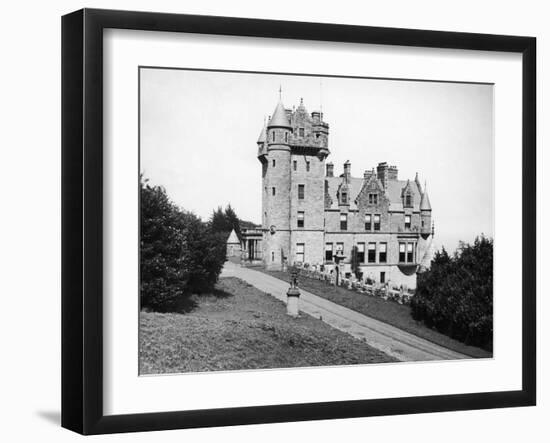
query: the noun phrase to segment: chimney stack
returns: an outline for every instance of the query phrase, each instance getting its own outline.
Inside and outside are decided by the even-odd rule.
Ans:
[[[348,183],[351,176],[351,164],[348,159],[344,164],[344,176],[345,178]]]
[[[334,166],[332,162],[330,162],[326,164],[326,177],[333,177],[334,175]]]
[[[377,177],[382,183],[386,189],[388,181],[393,181],[398,180],[398,171],[396,166],[389,166],[386,161],[378,164],[377,169]]]

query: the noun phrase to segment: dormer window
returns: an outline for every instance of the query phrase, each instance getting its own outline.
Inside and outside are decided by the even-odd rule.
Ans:
[[[377,205],[378,203],[378,194],[376,193],[369,193],[369,204],[373,205]]]
[[[344,205],[348,204],[348,196],[347,192],[342,192],[341,195],[341,204]]]
[[[302,127],[298,129],[299,137],[304,137],[305,135],[305,129]]]
[[[408,192],[405,196],[405,207],[412,207],[412,195],[409,193]]]

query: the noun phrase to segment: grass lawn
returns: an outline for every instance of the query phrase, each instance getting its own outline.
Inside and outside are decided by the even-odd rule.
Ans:
[[[437,344],[466,355],[477,358],[483,358],[492,357],[492,353],[476,347],[468,346],[424,325],[423,323],[415,321],[412,317],[409,306],[403,305],[377,297],[330,285],[322,281],[305,277],[300,277],[298,286],[309,292],[343,306],[394,326]],[[281,271],[261,271],[285,281],[289,281],[289,274]]]
[[[333,328],[319,320],[304,314],[300,318],[294,319],[286,315],[286,306],[280,301],[236,278],[221,278],[214,294],[193,297],[187,312],[162,314],[142,311],[140,315],[139,360],[140,374],[150,374],[272,368],[342,365],[393,362],[393,358],[344,333]]]

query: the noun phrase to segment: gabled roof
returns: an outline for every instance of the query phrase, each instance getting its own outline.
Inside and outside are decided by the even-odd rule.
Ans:
[[[388,180],[385,194],[389,201],[389,211],[402,211],[403,207],[402,190],[406,187],[408,182],[410,188],[414,194],[413,201],[413,211],[420,211],[420,198],[421,194],[415,181],[399,180]],[[340,186],[344,181],[344,177],[324,177],[327,184],[326,189],[332,202],[330,209],[338,209],[338,202],[337,193]],[[363,187],[364,182],[363,178],[350,177],[348,186],[349,192],[350,209],[357,209],[356,200]]]
[[[386,194],[390,202],[389,210],[394,211],[399,211],[403,210],[403,206],[402,193],[403,189],[409,184],[409,188],[413,191],[413,211],[419,211],[420,203],[420,192],[416,183],[417,182],[411,182],[407,180],[388,180],[387,185]]]
[[[283,105],[282,101],[279,101],[269,122],[268,127],[280,127],[291,128],[287,115],[286,111]]]
[[[344,181],[344,177],[324,177],[328,185],[326,188],[330,197],[332,201],[331,209],[338,209],[339,205],[339,201],[337,195],[340,186]],[[348,194],[349,208],[352,209],[356,209],[357,207],[355,200],[362,188],[363,182],[363,178],[357,178],[351,177],[348,184],[348,188],[349,196]]]
[[[233,229],[230,234],[228,238],[226,243],[229,244],[240,244],[240,242],[234,229]]]

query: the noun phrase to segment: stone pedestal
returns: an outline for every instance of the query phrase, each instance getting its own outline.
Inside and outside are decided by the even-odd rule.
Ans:
[[[287,314],[293,317],[298,317],[299,313],[299,300],[300,292],[297,287],[290,287],[287,292]]]

